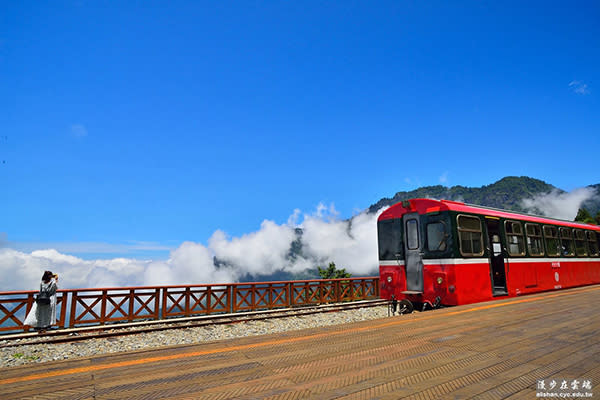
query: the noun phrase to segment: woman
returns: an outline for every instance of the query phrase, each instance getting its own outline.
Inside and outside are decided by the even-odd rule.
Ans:
[[[57,294],[56,296],[58,276],[50,271],[45,271],[42,277],[42,281],[40,285],[40,291],[38,295],[39,300],[35,301],[31,309],[24,322],[25,325],[29,325],[33,327],[41,333],[43,333],[53,325],[56,324],[56,314]],[[47,304],[40,299],[44,297],[49,299],[49,303]]]

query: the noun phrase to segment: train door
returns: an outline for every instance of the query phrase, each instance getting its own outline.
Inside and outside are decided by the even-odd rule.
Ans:
[[[421,230],[418,213],[413,213],[403,215],[403,220],[405,231],[405,239],[404,243],[405,249],[405,262],[406,274],[407,290],[404,294],[419,294],[423,293],[423,263],[422,256],[423,254],[421,236],[420,232]]]
[[[500,232],[500,221],[496,218],[486,217],[486,221],[490,256],[490,272],[493,294],[495,296],[507,295],[506,273],[505,260]]]

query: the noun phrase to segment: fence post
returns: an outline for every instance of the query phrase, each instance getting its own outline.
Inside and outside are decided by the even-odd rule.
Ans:
[[[162,309],[161,313],[161,317],[162,319],[166,319],[167,308],[167,304],[168,288],[164,287],[163,289],[162,287],[162,300],[161,309]]]
[[[103,325],[105,324],[106,316],[107,290],[102,290],[101,309],[100,324]]]
[[[160,318],[159,312],[160,310],[160,288],[156,288],[155,290],[154,301],[154,320],[159,320]]]
[[[233,313],[233,289],[232,285],[227,285],[227,298],[229,303],[227,308],[230,314]]]
[[[130,289],[129,298],[128,317],[128,321],[131,322],[133,321],[134,307],[135,298],[134,293],[134,288]]]
[[[319,281],[318,292],[318,304],[323,304],[324,302],[324,296],[323,298],[324,290],[324,281],[322,280]]]
[[[63,329],[65,326],[66,312],[67,308],[68,292],[61,292],[61,303],[60,314],[60,318],[58,322],[58,326]]]
[[[191,291],[190,287],[186,287],[185,290],[185,316],[190,316],[190,298],[191,294],[190,293]]]
[[[71,309],[70,316],[69,327],[72,328],[75,326],[76,313],[76,309],[78,301],[78,295],[77,291],[73,291],[72,293],[71,300]]]
[[[235,313],[237,310],[236,300],[237,294],[237,286],[234,284],[232,284],[231,287],[231,313]]]
[[[212,314],[212,287],[210,286],[206,288],[206,315]],[[202,304],[199,305],[202,307]],[[202,301],[199,302],[202,303]]]
[[[264,296],[267,297],[267,309],[273,309],[274,307],[273,300],[273,296],[274,290],[273,283],[269,283],[267,289],[265,290],[268,290],[268,296]]]

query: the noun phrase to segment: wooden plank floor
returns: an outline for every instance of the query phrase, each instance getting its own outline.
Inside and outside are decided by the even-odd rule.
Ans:
[[[188,346],[180,346],[67,361],[0,369],[0,399],[156,399],[160,398],[215,399],[464,399],[535,399],[538,379],[585,379],[600,386],[600,286],[593,286],[395,317],[359,323]],[[594,398],[600,394],[594,385]]]

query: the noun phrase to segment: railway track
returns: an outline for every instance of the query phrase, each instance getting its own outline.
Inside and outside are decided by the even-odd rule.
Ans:
[[[378,299],[341,303],[327,304],[310,307],[302,307],[229,314],[224,314],[153,321],[146,321],[131,323],[115,323],[115,324],[52,330],[42,334],[28,332],[24,333],[0,336],[0,348],[42,343],[46,344],[65,343],[94,339],[133,335],[144,333],[178,329],[201,327],[215,325],[231,324],[271,319],[284,318],[322,313],[336,312],[362,308],[381,306],[389,303],[385,300]]]

